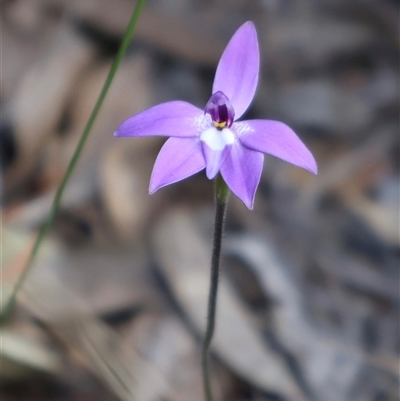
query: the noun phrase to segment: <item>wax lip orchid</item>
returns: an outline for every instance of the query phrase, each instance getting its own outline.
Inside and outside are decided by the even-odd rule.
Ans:
[[[248,108],[254,96],[258,82],[259,68],[259,50],[256,30],[252,22],[247,22],[239,28],[231,39],[222,55],[217,68],[212,91],[212,95],[204,111],[184,101],[172,101],[155,106],[129,118],[120,125],[115,133],[116,137],[170,136],[160,151],[155,163],[150,182],[149,190],[150,194],[165,186],[182,180],[204,169],[208,178],[213,179],[219,172],[233,193],[239,197],[249,209],[253,208],[254,199],[263,168],[264,153],[270,154],[316,174],[317,170],[316,162],[310,152],[294,132],[285,123],[269,120],[255,120],[237,121]]]

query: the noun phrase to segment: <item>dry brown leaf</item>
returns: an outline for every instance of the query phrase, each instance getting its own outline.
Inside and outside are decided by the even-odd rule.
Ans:
[[[224,46],[223,42],[211,35],[209,23],[206,27],[197,24],[194,30],[190,22],[196,23],[200,9],[189,18],[187,14],[184,22],[178,15],[162,11],[162,7],[154,7],[150,5],[145,7],[139,20],[135,34],[135,39],[143,40],[176,56],[203,64],[216,65]],[[73,13],[110,33],[122,35],[133,10],[133,4],[125,1],[107,0],[100,0],[89,1],[76,2],[72,8]]]
[[[0,356],[1,370],[2,380],[15,380],[30,376],[35,373],[43,373],[60,374],[63,366],[60,356],[51,350],[44,344],[36,339],[32,339],[32,335],[26,336],[21,335],[20,330],[16,331],[11,329],[1,329],[0,334],[1,339]]]
[[[156,366],[163,370],[167,375],[170,381],[179,390],[174,401],[202,401],[204,396],[198,344],[183,323],[176,318],[167,314],[151,314],[147,313],[138,317],[134,323],[124,335],[124,342],[130,345],[134,344],[135,348],[144,356]],[[222,392],[220,387],[218,392],[217,399],[222,399]]]
[[[245,236],[227,238],[226,245],[227,253],[238,256],[246,261],[256,275],[260,284],[267,295],[275,301],[273,312],[276,334],[283,346],[298,358],[304,377],[311,387],[318,400],[330,400],[334,401],[350,399],[353,387],[361,372],[365,363],[372,363],[380,369],[384,368],[391,372],[395,371],[398,361],[390,358],[370,358],[361,350],[348,341],[333,332],[319,329],[312,324],[305,308],[305,302],[301,293],[296,285],[287,268],[280,260],[269,244],[266,238],[260,238]]]
[[[53,270],[48,268],[52,264],[51,260],[59,257],[60,250],[56,247],[41,255],[34,267],[18,298],[22,305],[33,315],[45,322],[49,328],[55,332],[73,354],[109,385],[112,390],[124,401],[138,400],[143,401],[158,401],[161,396],[168,397],[172,395],[174,391],[165,378],[163,372],[138,354],[134,347],[123,346],[120,336],[110,328],[95,317],[83,300],[56,275]]]
[[[16,161],[6,172],[5,181],[5,190],[10,191],[20,185],[20,181],[29,174],[45,141],[54,131],[59,122],[66,103],[74,88],[74,84],[80,74],[94,57],[94,50],[88,43],[82,40],[70,26],[62,26],[47,56],[36,63],[23,79],[12,101],[12,112],[19,157]]]

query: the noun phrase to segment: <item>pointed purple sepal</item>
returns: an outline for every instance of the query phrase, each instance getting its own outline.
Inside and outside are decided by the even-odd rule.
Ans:
[[[169,138],[161,149],[155,163],[150,181],[149,193],[152,194],[162,187],[182,180],[204,169],[206,165],[202,150],[200,141],[196,138]]]
[[[195,137],[198,133],[198,129],[195,124],[196,118],[203,115],[203,111],[187,102],[179,101],[172,101],[155,106],[133,116],[124,121],[117,129],[114,135],[118,137],[131,137],[154,136],[187,137]]]
[[[239,136],[239,141],[248,148],[275,156],[283,160],[305,169],[317,175],[317,164],[312,154],[291,128],[281,122],[269,120],[250,120],[239,123],[249,126],[251,131]]]
[[[255,195],[261,176],[263,166],[264,156],[263,154],[246,148],[237,143],[235,143],[231,148],[231,150],[221,167],[221,173],[226,183],[235,195],[239,197],[250,210],[253,209]]]
[[[228,44],[220,60],[217,68],[213,86],[213,93],[221,91],[226,95],[232,104],[235,112],[236,119],[240,118],[249,106],[254,96],[258,81],[260,59],[259,61],[259,50],[256,30],[253,22],[246,22],[235,33]]]

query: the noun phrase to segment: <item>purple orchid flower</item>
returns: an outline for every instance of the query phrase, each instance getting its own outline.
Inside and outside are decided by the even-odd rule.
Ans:
[[[153,193],[162,187],[182,180],[204,169],[208,178],[213,179],[220,172],[231,191],[240,198],[249,209],[253,208],[255,194],[261,177],[265,152],[317,174],[317,165],[311,153],[293,131],[282,122],[267,120],[255,120],[237,121],[244,113],[251,103],[257,87],[259,72],[259,50],[256,30],[253,22],[246,22],[236,32],[228,44],[220,60],[217,68],[211,97],[206,106],[204,111],[186,102],[180,101],[172,101],[155,106],[129,118],[120,125],[114,135],[118,137],[170,136],[160,151],[155,163],[150,181],[149,194]]]

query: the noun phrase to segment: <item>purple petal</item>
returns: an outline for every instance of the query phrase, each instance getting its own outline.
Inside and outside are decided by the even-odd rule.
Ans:
[[[244,147],[239,143],[235,143],[231,148],[231,151],[225,160],[221,167],[221,174],[227,184],[234,194],[240,198],[250,210],[253,209],[255,195],[261,176],[263,165],[264,156],[262,153],[251,150]]]
[[[204,169],[206,164],[203,154],[200,141],[196,138],[169,138],[161,149],[155,163],[150,181],[149,193],[152,194],[162,187],[182,180]]]
[[[122,123],[117,129],[114,135],[118,137],[164,136],[181,137],[193,137],[197,135],[198,131],[195,122],[198,117],[204,114],[202,110],[189,103],[181,101],[172,101],[155,106],[129,118]]]
[[[249,120],[238,124],[248,125],[252,130],[239,136],[239,140],[244,146],[257,151],[267,153],[282,159],[297,166],[301,167],[317,175],[317,167],[315,159],[311,153],[291,128],[282,122],[267,120]]]
[[[257,34],[253,22],[245,22],[236,32],[231,39],[222,55],[217,68],[213,86],[213,92],[222,91],[230,100],[234,109],[236,119],[240,118],[249,106],[254,96],[258,82],[259,68],[259,52]]]

